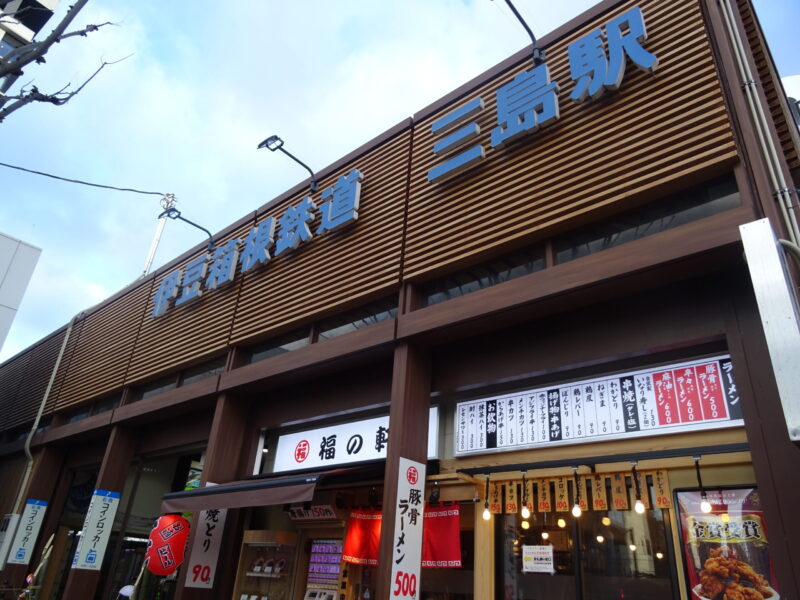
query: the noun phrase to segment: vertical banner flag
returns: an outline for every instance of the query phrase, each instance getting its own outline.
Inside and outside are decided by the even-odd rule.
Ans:
[[[372,566],[377,566],[382,520],[382,511],[368,510],[352,510],[349,517],[343,551],[342,560],[347,562]]]
[[[426,465],[400,457],[399,462],[396,514],[394,526],[391,583],[391,597],[401,599],[416,599],[418,595],[422,553],[422,538],[424,514],[423,498],[425,482]]]
[[[32,553],[46,512],[47,502],[43,500],[28,499],[9,553],[8,564],[15,564],[26,565],[30,562]]]
[[[219,554],[226,521],[227,509],[208,509],[198,512],[196,524],[193,526],[194,532],[190,556],[187,562],[187,571],[185,587],[212,589],[217,570]],[[208,482],[207,486],[216,485]]]
[[[428,568],[458,568],[462,567],[460,540],[460,511],[458,503],[434,507],[426,505],[424,517],[424,526],[422,560],[422,566]]]
[[[119,492],[99,489],[95,489],[91,499],[85,519],[80,540],[78,544],[72,565],[73,569],[100,570],[105,552],[110,536],[121,496]]]

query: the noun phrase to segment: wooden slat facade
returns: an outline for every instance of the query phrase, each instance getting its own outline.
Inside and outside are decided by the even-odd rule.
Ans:
[[[358,221],[344,229],[322,237],[316,236],[291,253],[285,253],[275,258],[258,272],[245,275],[230,342],[236,345],[254,337],[261,337],[307,320],[309,315],[336,314],[349,306],[354,307],[392,293],[396,294],[400,284],[400,264],[410,142],[410,130],[405,130],[375,150],[338,168],[320,181],[320,191],[327,188],[355,168],[363,174]],[[296,204],[306,195],[305,191],[260,213],[259,223],[270,217],[279,218],[286,206]],[[319,192],[311,197],[318,207],[321,203]],[[310,226],[313,232],[319,225],[319,215]]]
[[[55,335],[50,336],[29,350],[30,356],[21,379],[21,383],[14,397],[12,408],[3,417],[4,429],[10,429],[22,424],[33,421],[43,397],[65,334],[65,330],[61,330]]]
[[[179,366],[224,353],[228,340],[232,320],[239,292],[240,278],[223,288],[203,292],[202,296],[179,306],[174,306],[158,317],[152,318],[153,298],[164,277],[207,252],[207,247],[203,246],[184,258],[177,264],[168,265],[158,272],[150,293],[138,307],[140,326],[125,383],[134,383],[155,375],[173,371]],[[253,223],[250,219],[246,219],[214,241],[217,246],[221,246],[230,239],[245,237]]]
[[[404,277],[419,280],[461,264],[529,243],[566,225],[629,207],[650,191],[692,172],[720,170],[738,157],[699,4],[692,0],[667,3],[652,1],[627,2],[546,47],[551,80],[559,83],[560,121],[500,150],[491,147],[489,132],[496,126],[496,90],[532,65],[527,57],[504,74],[430,114],[415,118],[414,140]],[[643,73],[629,62],[620,91],[606,93],[598,100],[577,105],[568,98],[572,90],[566,46],[635,5],[641,6],[649,34],[644,47],[660,59],[656,74]],[[450,182],[428,183],[427,172],[441,161],[431,151],[437,138],[430,132],[432,123],[474,97],[482,97],[486,107],[476,117],[481,133],[477,140],[485,148],[485,161]]]
[[[800,134],[789,112],[783,89],[778,80],[778,75],[770,58],[750,2],[743,0],[738,0],[738,6],[747,38],[757,67],[759,82],[762,87],[767,99],[770,114],[775,124],[780,140],[783,153],[791,170],[800,169],[800,156],[797,151],[800,144]]]
[[[152,286],[152,278],[109,303],[105,304],[80,320],[80,329],[75,336],[75,344],[63,373],[69,374],[59,384],[54,406],[54,410],[61,410],[85,400],[99,397],[122,388],[144,311]]]
[[[358,221],[344,230],[313,238],[243,277],[240,272],[227,288],[204,292],[202,297],[152,318],[153,298],[163,278],[208,250],[202,244],[76,321],[46,412],[66,410],[221,355],[234,346],[244,346],[398,293],[404,281],[424,281],[677,191],[676,185],[730,171],[740,158],[699,0],[623,1],[570,31],[565,27],[544,38],[551,80],[559,83],[560,120],[550,127],[500,149],[491,148],[490,133],[497,123],[495,91],[531,66],[529,54],[522,52],[322,172],[314,203],[321,206],[321,192],[355,168],[364,175]],[[580,105],[568,99],[572,89],[567,46],[634,6],[641,6],[649,35],[644,47],[660,59],[656,74],[643,73],[628,60],[621,89]],[[0,432],[31,421],[41,399],[63,337],[63,329],[0,367]],[[427,172],[442,160],[434,156],[431,123],[478,95],[486,106],[475,118],[482,130],[477,140],[486,150],[485,161],[446,183],[428,183]],[[797,151],[776,104],[774,76],[746,0],[738,0],[788,161],[797,166]],[[308,188],[299,186],[215,235],[215,245],[246,236],[251,227],[281,214],[308,194]],[[317,231],[318,215],[310,228]]]

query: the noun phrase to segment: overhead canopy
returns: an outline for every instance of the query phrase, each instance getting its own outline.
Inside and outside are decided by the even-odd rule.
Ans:
[[[274,505],[310,501],[313,496],[320,474],[315,474],[237,481],[224,484],[165,494],[162,501],[162,513],[185,512],[209,509],[240,508],[254,506]]]

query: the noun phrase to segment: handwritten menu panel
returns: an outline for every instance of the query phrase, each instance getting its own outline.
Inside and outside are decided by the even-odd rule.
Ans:
[[[733,377],[733,367],[729,355],[709,358],[560,385],[458,403],[455,414],[455,455],[509,449],[515,449],[563,443],[575,443],[647,435],[665,434],[711,427],[740,426],[742,419],[738,394]]]

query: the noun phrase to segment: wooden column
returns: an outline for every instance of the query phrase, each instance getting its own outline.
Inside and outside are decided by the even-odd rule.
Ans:
[[[134,433],[120,426],[115,426],[111,432],[95,486],[96,489],[103,489],[122,493],[124,486],[135,452],[137,439]],[[61,600],[84,600],[95,596],[102,572],[82,569],[71,569],[68,578],[64,593]]]
[[[222,394],[217,400],[213,421],[207,447],[201,483],[224,483],[238,479],[249,472],[242,464],[243,444],[249,430],[249,405],[243,401]],[[220,553],[213,589],[209,590],[184,587],[187,574],[185,569],[181,569],[176,600],[208,600],[219,598],[229,598],[233,589],[239,550],[238,546],[242,521],[240,510],[228,510]],[[192,549],[193,538],[190,537],[187,548]],[[197,530],[193,527],[192,534]]]
[[[800,548],[796,542],[800,537],[800,487],[796,483],[800,465],[800,449],[790,441],[757,306],[746,273],[733,286],[733,314],[729,317],[728,336],[729,349],[736,369],[734,373],[739,394],[756,478],[764,511],[771,559],[775,566],[781,598],[800,598]]]
[[[25,494],[23,498],[23,506],[11,509],[21,514],[24,509],[24,503],[29,498],[48,501],[47,510],[45,516],[45,522],[49,521],[56,509],[53,502],[56,484],[63,467],[64,453],[59,449],[51,447],[45,447],[35,456],[35,466]],[[19,565],[7,564],[4,573],[4,579],[8,580],[12,587],[22,587],[27,574],[33,571],[41,556],[41,551],[51,532],[43,525],[29,565]],[[15,482],[6,482],[8,486]]]
[[[430,386],[430,361],[428,351],[402,342],[395,348],[390,411],[390,428],[384,484],[382,525],[375,600],[385,600],[389,598],[392,587],[391,576],[394,546],[393,533],[397,501],[397,484],[400,457],[424,463],[427,463],[427,450]]]

